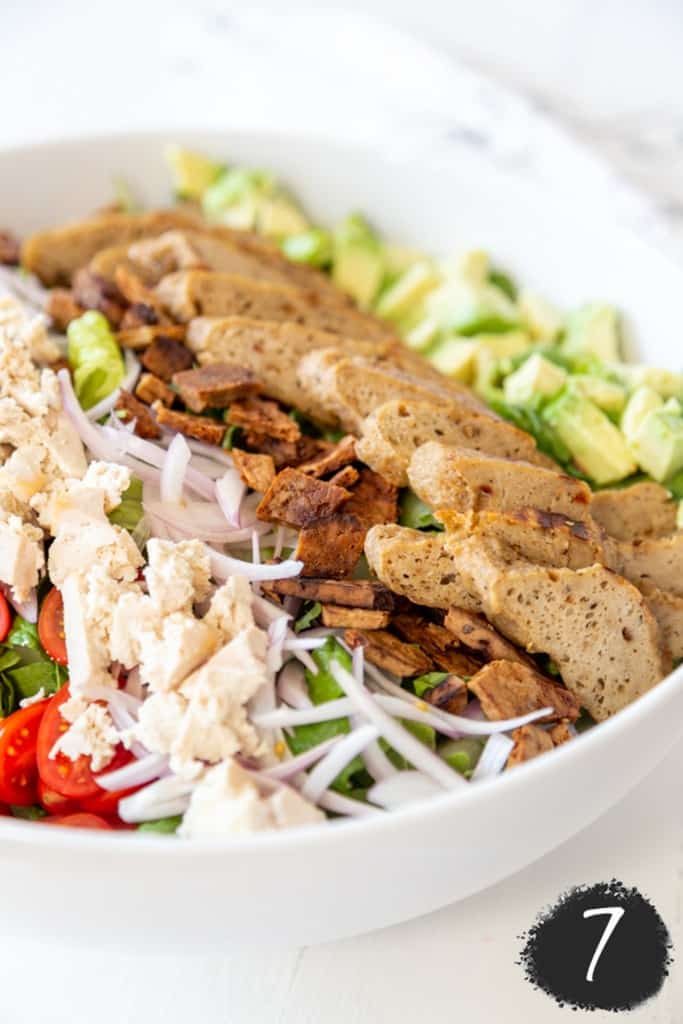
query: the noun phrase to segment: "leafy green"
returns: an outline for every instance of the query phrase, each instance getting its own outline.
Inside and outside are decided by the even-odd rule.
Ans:
[[[400,504],[399,521],[400,525],[414,529],[443,531],[443,525],[435,518],[427,505],[419,499],[411,489],[406,488],[401,491],[400,498]]]
[[[140,823],[137,827],[137,831],[142,832],[164,834],[175,834],[182,821],[182,816],[178,815]]]
[[[322,434],[323,439],[329,442],[334,443],[338,443],[345,435],[343,431],[330,428],[324,430]]]
[[[494,411],[534,437],[540,450],[554,459],[570,471],[573,464],[571,454],[567,447],[542,418],[540,411],[530,404],[524,407],[512,405],[505,400],[501,393],[493,392],[485,396],[488,403]],[[575,470],[573,475],[578,475]]]
[[[448,678],[448,673],[444,672],[429,672],[412,680],[411,684],[416,696],[421,697],[427,692]]]
[[[352,665],[352,660],[349,654],[333,636],[329,636],[321,647],[311,652],[312,657],[318,668],[316,674],[307,669],[305,675],[310,697],[314,704],[318,705],[344,696],[344,692],[331,673],[330,668],[333,662],[338,662],[346,671],[351,671]]]
[[[37,805],[24,806],[10,805],[10,811],[15,818],[27,820],[39,820],[47,816],[47,812],[41,807]]]
[[[290,417],[298,426],[303,434],[316,438],[320,437],[320,431],[310,418],[297,409],[292,409],[288,412]]]
[[[66,671],[55,662],[49,660],[35,662],[11,669],[6,674],[13,685],[19,699],[34,697],[42,688],[47,694],[54,694],[59,690],[67,677]]]
[[[0,646],[0,717],[6,717],[16,709],[20,700],[34,696],[42,689],[48,694],[56,693],[67,677],[66,670],[50,659],[40,644],[36,626],[17,615],[5,643]]]
[[[74,385],[77,398],[84,409],[91,408],[108,395],[120,385],[125,375],[124,360],[119,346],[111,330],[107,320],[102,313],[90,310],[70,323],[67,330],[68,342],[68,359],[73,371]]]
[[[439,746],[438,753],[452,768],[468,778],[476,766],[484,746],[484,741],[478,738],[469,737],[447,741]]]
[[[115,203],[120,211],[126,213],[133,213],[137,212],[139,208],[132,191],[129,181],[120,175],[113,178],[113,187]]]
[[[489,282],[499,288],[512,302],[516,301],[518,292],[517,286],[509,275],[503,271],[493,268],[488,275]]]
[[[306,609],[294,623],[294,631],[297,633],[309,628],[320,615],[322,610],[322,605],[318,602],[309,603]]]
[[[281,247],[286,256],[291,260],[304,263],[319,268],[327,267],[332,263],[333,249],[332,237],[328,231],[320,228],[312,228],[306,231],[286,237],[281,243]]]
[[[231,450],[238,445],[241,434],[241,428],[235,424],[230,424],[226,430],[222,443],[222,448],[226,450]]]
[[[671,492],[673,498],[678,501],[683,500],[683,470],[681,470],[662,485]]]
[[[133,477],[128,488],[123,492],[120,504],[107,515],[110,522],[127,530],[131,533],[135,531],[139,524],[144,512],[142,503],[143,491],[142,481],[137,478]]]
[[[21,646],[41,651],[42,649],[38,635],[37,625],[29,622],[19,615],[17,615],[14,620],[12,627],[5,642],[7,646],[12,647]]]

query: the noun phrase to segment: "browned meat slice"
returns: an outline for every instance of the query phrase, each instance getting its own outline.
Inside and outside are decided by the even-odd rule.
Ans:
[[[173,377],[173,383],[177,388],[181,398],[191,411],[199,413],[203,412],[208,408],[223,408],[236,399],[258,394],[261,388],[252,371],[244,367],[228,364],[214,364],[209,366],[177,372]]]
[[[316,477],[324,477],[335,472],[343,467],[347,466],[355,460],[355,438],[351,435],[347,435],[316,458],[307,462],[301,463],[298,468],[303,472]]]
[[[371,527],[365,542],[365,553],[371,568],[378,577],[390,590],[407,598],[417,605],[445,609],[454,606],[468,608],[477,612],[481,607],[479,599],[468,591],[453,557],[445,548],[443,535],[436,533],[426,533],[391,524]]]
[[[531,659],[502,636],[483,616],[461,608],[450,608],[444,621],[446,629],[463,645],[482,655],[486,661],[494,661],[507,660],[527,666],[533,665]]]
[[[365,658],[377,667],[400,677],[412,677],[427,673],[432,667],[431,659],[418,647],[404,642],[385,630],[368,631],[358,630],[347,630],[344,634],[344,639],[350,648],[363,647]]]
[[[456,675],[449,675],[447,678],[425,692],[424,699],[427,703],[451,714],[460,715],[466,707],[468,699],[468,688],[465,680]]]
[[[16,236],[6,229],[0,230],[0,264],[4,265],[15,266],[19,265],[21,257],[21,244]]]
[[[661,485],[652,481],[643,481],[626,488],[598,491],[593,496],[591,506],[592,516],[605,531],[617,540],[628,541],[643,537],[661,537],[675,532],[677,528],[677,504],[666,489]]]
[[[148,439],[157,439],[161,436],[161,432],[148,407],[127,391],[121,390],[115,406],[116,412],[124,423],[135,420],[134,432],[139,436]]]
[[[170,319],[164,316],[160,318],[159,314],[155,308],[142,302],[135,302],[128,306],[121,321],[120,328],[121,333],[126,332],[155,325],[170,325]],[[180,337],[184,337],[184,328]]]
[[[669,671],[670,663],[664,652],[659,628],[642,595],[631,583],[600,565],[576,571],[564,568],[550,568],[535,566],[516,557],[513,552],[497,542],[468,538],[451,548],[467,586],[478,595],[487,618],[508,638],[531,652],[547,653],[557,664],[565,684],[596,720],[603,720],[652,688]]]
[[[286,441],[253,431],[247,430],[240,442],[247,450],[257,453],[270,455],[277,470],[289,467],[297,467],[301,459],[300,442]]]
[[[186,435],[213,445],[221,445],[225,435],[226,426],[209,417],[174,411],[165,407],[161,402],[156,402],[153,407],[159,424]]]
[[[575,696],[563,687],[557,685],[529,665],[507,660],[494,660],[482,668],[468,683],[468,687],[480,700],[483,712],[489,720],[502,720],[524,715],[549,706],[553,711],[541,720],[545,722],[561,720],[576,720],[580,712],[580,705]]]
[[[394,616],[392,620],[392,627],[404,640],[419,645],[439,669],[467,676],[476,673],[481,666],[470,654],[463,651],[454,635],[442,625],[429,621],[416,612],[405,612]]]
[[[131,349],[136,351],[145,349],[156,341],[165,338],[183,342],[185,335],[185,328],[180,325],[150,324],[144,324],[139,326],[123,327],[116,334],[117,340],[122,347]],[[131,307],[123,318],[122,325],[126,322],[128,315],[134,307]]]
[[[612,567],[618,572],[637,584],[646,583],[679,596],[683,596],[683,530],[669,536],[638,539],[631,541],[616,542],[613,546],[613,554]]]
[[[550,736],[555,747],[569,741],[573,736],[567,723],[558,723],[548,730]]]
[[[272,483],[275,477],[275,466],[271,455],[252,453],[233,448],[232,455],[235,466],[244,482],[254,491],[264,494]]]
[[[141,360],[144,367],[156,376],[167,382],[171,381],[175,373],[188,369],[192,366],[193,360],[190,352],[181,342],[165,334],[156,337],[142,355]]]
[[[341,579],[352,574],[362,553],[366,527],[356,516],[343,512],[321,519],[302,529],[299,534],[294,557],[304,562],[302,575],[317,577],[323,576]]]
[[[484,410],[476,410],[466,403],[459,403],[454,396],[450,405],[427,400],[395,400],[382,404],[364,419],[360,427],[361,438],[357,443],[358,457],[373,469],[398,486],[408,486],[408,466],[416,449],[429,441],[437,439],[444,444],[472,449],[503,458],[523,460],[540,464],[550,463],[537,449],[534,438],[507,422],[499,419]]]
[[[254,397],[248,397],[231,403],[228,413],[228,422],[241,428],[281,440],[295,442],[301,437],[301,431],[295,420],[280,409],[276,402]]]
[[[322,623],[325,627],[334,628],[351,628],[368,630],[383,629],[389,624],[390,615],[388,611],[344,607],[333,605],[324,605],[322,609]]]
[[[353,465],[348,465],[329,478],[329,482],[341,487],[349,489],[353,487],[358,481],[360,477],[360,473]]]
[[[323,604],[337,605],[357,608],[390,611],[394,608],[393,594],[379,583],[367,580],[333,579],[319,579],[299,577],[268,582],[262,585],[263,592],[284,596],[292,596],[311,601],[318,601]]]
[[[513,511],[520,508],[535,508],[563,515],[574,521],[585,521],[590,519],[591,490],[584,482],[537,465],[493,457],[472,450],[448,447],[438,442],[428,442],[417,449],[411,460],[408,473],[411,486],[418,496],[432,508],[462,511],[497,510]]]
[[[446,527],[448,534],[445,543],[448,548],[452,537],[459,539],[466,536],[477,536],[501,541],[510,547],[521,557],[538,564],[578,569],[606,561],[601,531],[590,521],[575,522],[562,515],[531,508],[509,512],[491,511],[464,513],[440,510],[436,514]]]
[[[63,288],[52,288],[48,294],[45,309],[48,316],[52,319],[54,328],[61,333],[65,333],[71,321],[81,316],[85,310],[75,299],[71,290]]]
[[[173,406],[176,396],[175,392],[160,378],[151,373],[142,373],[137,385],[135,393],[137,398],[151,406],[157,400],[169,408]]]
[[[683,658],[683,596],[666,592],[646,582],[640,581],[639,588],[644,595],[648,606],[658,623],[664,643],[669,652],[674,659]]]
[[[349,499],[349,492],[326,482],[311,477],[292,468],[286,468],[277,474],[258,506],[256,514],[259,519],[269,522],[277,522],[296,528],[302,528],[333,515]],[[323,572],[314,575],[325,575]]]
[[[350,354],[347,349],[326,347],[309,353],[298,362],[297,377],[299,385],[309,396],[310,401],[314,400],[346,430],[358,434],[365,418],[381,405],[392,400],[427,400],[443,404],[449,409],[453,396],[446,385],[423,376],[418,376],[414,370],[406,371],[390,365],[378,365],[371,360]],[[469,392],[463,391],[458,400],[476,410],[481,407],[479,401]]]
[[[398,518],[398,489],[372,470],[364,467],[360,471],[358,480],[351,492],[351,497],[344,511],[355,513],[368,527],[377,524],[395,523]]]
[[[510,769],[554,748],[554,743],[549,733],[532,724],[521,727],[513,731],[512,738],[515,744],[510,754],[505,769]]]
[[[176,320],[187,322],[198,316],[239,316],[259,320],[299,323],[340,335],[371,340],[396,337],[394,329],[386,323],[349,305],[342,305],[337,301],[326,303],[318,290],[309,290],[289,284],[260,281],[247,276],[204,269],[190,269],[171,274],[163,278],[157,288],[157,297]]]
[[[85,310],[95,310],[101,312],[107,319],[112,326],[116,327],[121,323],[127,303],[115,284],[105,278],[95,275],[86,269],[81,269],[74,275],[72,291],[74,302]]]
[[[138,276],[125,267],[117,267],[114,278],[117,288],[128,304],[136,310],[136,320],[148,323],[154,316],[154,322],[162,324],[171,322],[164,312],[161,304],[154,292],[147,288]],[[122,324],[122,326],[132,326],[132,324]]]

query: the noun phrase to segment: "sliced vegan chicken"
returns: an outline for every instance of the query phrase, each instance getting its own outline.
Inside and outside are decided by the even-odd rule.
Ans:
[[[451,509],[459,511],[508,510],[531,507],[566,516],[573,521],[590,521],[591,490],[584,482],[547,468],[522,461],[513,461],[462,448],[453,448],[438,442],[428,442],[417,449],[411,460],[408,475],[411,487],[420,498],[433,509]]]
[[[591,512],[594,519],[606,532],[617,540],[627,541],[643,537],[660,537],[674,533],[677,528],[677,514],[678,506],[664,486],[652,481],[644,481],[622,489],[604,490],[594,493],[591,504]]]
[[[616,542],[610,546],[612,568],[635,583],[652,585],[663,591],[679,596],[683,596],[683,531],[663,537],[638,538],[632,541],[624,541]]]

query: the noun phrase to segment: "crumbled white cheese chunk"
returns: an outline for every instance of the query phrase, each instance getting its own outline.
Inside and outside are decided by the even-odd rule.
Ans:
[[[82,481],[83,487],[100,489],[104,494],[104,510],[107,514],[120,504],[122,494],[130,486],[131,474],[127,467],[103,461],[94,461],[89,464]]]
[[[42,531],[32,525],[25,523],[17,515],[11,515],[6,523],[0,522],[0,581],[11,587],[14,598],[22,603],[28,599],[32,590],[37,586],[45,563]]]
[[[260,790],[256,780],[233,760],[227,760],[209,770],[193,790],[188,808],[177,833],[184,838],[197,838],[240,835],[286,827],[318,823],[324,820],[324,814],[294,790],[282,785],[269,794]]]
[[[150,597],[161,614],[168,614],[179,611],[190,612],[193,605],[204,600],[210,592],[210,562],[206,545],[199,540],[185,540],[176,543],[159,539],[149,539],[147,546],[148,565],[145,574]]]
[[[213,626],[219,631],[224,642],[231,640],[240,632],[254,626],[254,620],[252,608],[253,595],[249,580],[243,576],[233,576],[223,585],[217,589],[212,598],[208,611],[203,620]]]
[[[54,758],[59,752],[73,761],[84,755],[91,757],[91,769],[96,772],[102,770],[112,759],[119,740],[119,736],[107,708],[97,703],[89,703],[73,698],[62,705],[61,711],[62,717],[71,724],[67,731],[61,734],[50,751],[49,757]]]

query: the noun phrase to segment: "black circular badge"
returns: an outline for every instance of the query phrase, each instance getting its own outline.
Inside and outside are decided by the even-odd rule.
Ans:
[[[562,1005],[588,1010],[626,1011],[632,1009],[659,992],[669,971],[672,944],[666,927],[653,905],[635,888],[628,888],[617,880],[606,883],[575,887],[563,895],[555,905],[545,911],[523,937],[526,941],[519,961],[529,982],[544,991]]]

